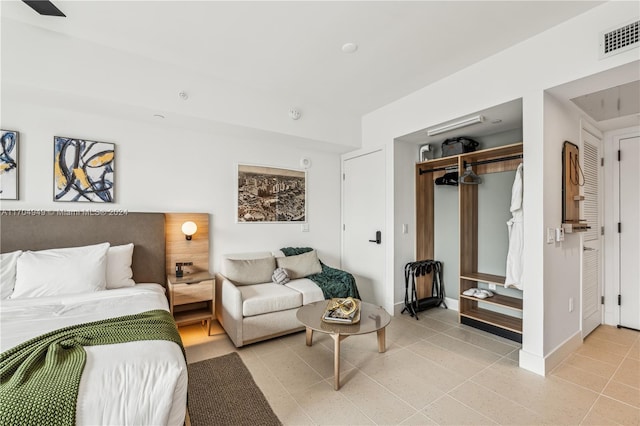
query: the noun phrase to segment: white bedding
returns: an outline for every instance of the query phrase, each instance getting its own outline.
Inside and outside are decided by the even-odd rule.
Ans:
[[[85,347],[87,359],[80,384],[76,420],[78,425],[182,425],[185,417],[187,386],[187,367],[179,346],[170,341],[141,341],[120,344]],[[4,351],[32,338],[66,326],[157,309],[169,310],[163,287],[156,284],[139,284],[133,287],[72,295],[0,301],[0,351]]]

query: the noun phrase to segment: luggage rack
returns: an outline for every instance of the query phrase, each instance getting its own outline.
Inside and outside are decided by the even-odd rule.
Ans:
[[[405,276],[405,292],[404,307],[401,314],[407,311],[410,315],[418,320],[417,312],[443,305],[446,310],[447,308],[445,301],[444,286],[442,276],[442,262],[433,260],[420,260],[422,261],[411,262],[407,263],[404,268]],[[416,277],[428,275],[433,272],[432,288],[431,292],[432,296],[420,299],[417,298],[416,283]]]

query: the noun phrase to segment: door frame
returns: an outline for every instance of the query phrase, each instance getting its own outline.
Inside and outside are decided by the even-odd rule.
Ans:
[[[619,206],[620,199],[619,194],[619,164],[617,160],[617,154],[620,140],[640,136],[640,127],[636,126],[606,132],[604,140],[605,170],[604,209],[604,223],[605,229],[604,244],[605,248],[604,271],[604,284],[605,308],[603,324],[617,326],[619,322],[620,312],[617,302],[620,280],[620,238],[617,232],[617,223],[620,215]]]
[[[392,317],[394,314],[393,293],[394,289],[393,284],[393,268],[388,267],[393,260],[393,253],[394,243],[393,232],[388,231],[394,227],[388,225],[389,217],[389,194],[393,194],[393,179],[390,179],[388,171],[394,169],[389,167],[389,159],[387,155],[388,151],[384,145],[379,147],[358,149],[341,155],[340,183],[341,193],[340,197],[341,201],[341,220],[340,229],[341,251],[340,256],[341,264],[344,263],[344,215],[344,185],[345,161],[380,151],[382,151],[385,165],[383,172],[385,177],[384,198],[384,223],[381,225],[382,239],[384,246],[384,269],[383,285],[384,301],[383,307]]]

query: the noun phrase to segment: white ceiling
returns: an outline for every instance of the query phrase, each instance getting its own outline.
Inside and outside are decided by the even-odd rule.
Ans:
[[[576,97],[571,100],[586,113],[595,120],[599,122],[640,113],[640,79],[632,82],[620,85],[599,91]]]
[[[574,109],[591,117],[599,130],[603,132],[634,126],[640,126],[640,84],[637,79],[640,74],[640,61],[636,61],[598,73],[548,89],[547,92],[552,95],[569,109]]]
[[[182,71],[171,74],[176,81],[166,80],[166,87],[172,94],[187,81],[195,102],[197,91],[213,103],[215,93],[225,93],[219,102],[230,101],[229,94],[241,87],[244,96],[253,91],[262,98],[251,107],[263,109],[264,122],[271,120],[268,98],[274,100],[271,109],[282,107],[283,102],[302,109],[304,122],[306,105],[319,106],[357,130],[361,116],[597,6],[601,1],[255,1],[53,1],[66,14],[66,18],[40,16],[19,0],[2,0],[0,4],[2,19],[23,24],[30,30],[19,33],[26,41],[13,39],[3,30],[3,43],[24,43],[22,49],[32,50],[39,37],[43,49],[49,48],[49,41],[61,37],[93,43],[97,56],[106,48]],[[241,125],[243,119],[229,119],[238,112],[227,107],[227,116],[194,103],[187,115]],[[95,58],[102,75],[109,75],[109,66],[116,75],[122,66],[133,67],[134,63],[105,63],[104,58]],[[124,89],[121,84],[109,89],[110,79],[102,79],[100,90],[115,94]],[[358,43],[357,53],[344,54],[340,47],[347,42]],[[92,64],[91,49],[82,52],[84,63]],[[248,123],[249,127],[271,130],[267,125]],[[52,88],[49,80],[47,88],[64,92],[68,87]],[[157,107],[157,101],[148,98],[149,108]],[[330,128],[331,122],[314,124]],[[329,142],[331,137],[320,138]]]
[[[296,1],[282,2],[260,1],[53,1],[68,17],[60,18],[39,16],[21,1],[1,1],[2,15],[11,19],[179,67],[190,73],[198,73],[213,80],[226,81],[259,91],[300,100],[299,104],[314,103],[351,115],[357,120],[362,115],[402,97],[484,58],[507,48],[602,3],[590,1],[389,1]],[[347,42],[357,43],[360,49],[354,54],[343,54],[340,47]]]

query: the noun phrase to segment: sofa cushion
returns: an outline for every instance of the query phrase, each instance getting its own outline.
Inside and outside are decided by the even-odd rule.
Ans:
[[[315,302],[324,300],[323,290],[316,284],[312,281],[303,277],[302,279],[293,280],[285,284],[285,286],[295,290],[302,294],[302,301],[303,305]]]
[[[251,259],[241,259],[223,258],[222,274],[237,285],[249,285],[270,282],[273,273],[276,267],[276,262],[274,257],[270,257]]]
[[[242,295],[243,305],[243,317],[253,316],[273,312],[296,308],[301,306],[303,297],[301,293],[285,286],[269,282],[261,284],[239,286],[238,288]]]
[[[319,260],[318,259],[316,251],[312,250],[303,254],[276,258],[277,267],[286,269],[289,274],[290,279],[304,278],[304,277],[322,272],[322,268]]]

